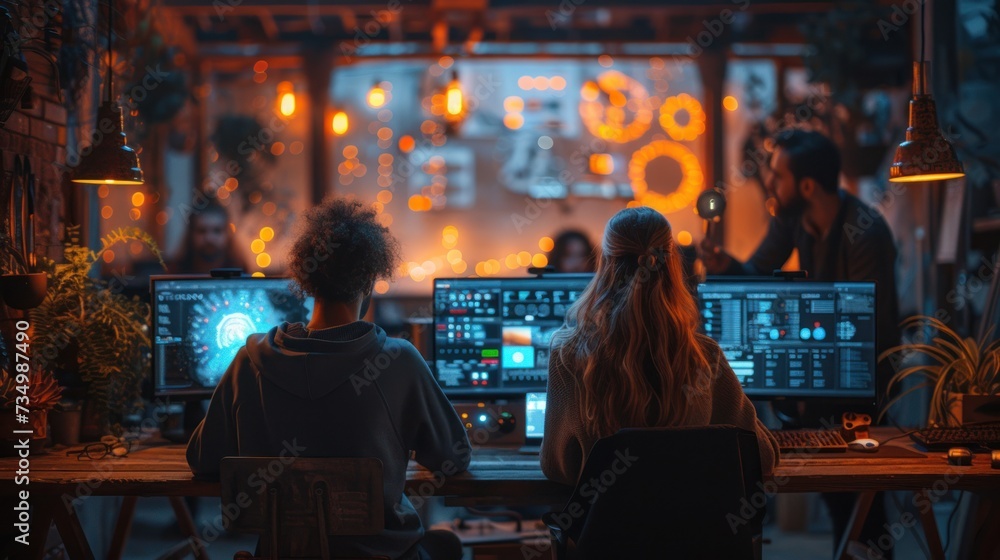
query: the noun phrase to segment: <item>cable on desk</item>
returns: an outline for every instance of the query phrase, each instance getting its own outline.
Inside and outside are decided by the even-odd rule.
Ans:
[[[926,428],[915,428],[917,429],[912,429],[901,434],[896,435],[889,438],[883,439],[878,442],[881,444],[883,444],[887,442],[902,438],[907,437],[914,433],[921,431]],[[894,426],[898,429],[903,429],[898,426]]]

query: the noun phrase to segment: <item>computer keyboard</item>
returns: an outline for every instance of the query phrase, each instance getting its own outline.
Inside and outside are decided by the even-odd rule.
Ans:
[[[777,440],[780,452],[846,452],[848,447],[846,442],[838,431],[832,430],[772,430],[771,433]]]
[[[993,449],[1000,449],[1000,423],[942,428],[928,428],[914,432],[910,436],[921,449],[928,451],[945,451],[952,447],[967,447]]]

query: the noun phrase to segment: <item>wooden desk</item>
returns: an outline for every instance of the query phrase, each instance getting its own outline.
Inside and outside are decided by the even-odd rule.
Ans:
[[[15,486],[14,481],[17,462],[15,458],[0,458],[0,494],[6,503],[18,490],[29,489],[32,512],[32,542],[37,543],[48,528],[50,518],[56,522],[71,557],[76,560],[93,558],[74,510],[66,505],[90,495],[123,496],[219,496],[220,488],[218,482],[194,480],[185,461],[182,445],[140,446],[125,458],[107,458],[95,461],[79,461],[59,450],[31,457],[29,486]],[[965,490],[987,495],[1000,495],[1000,470],[990,468],[988,455],[977,454],[971,467],[948,466],[944,453],[931,453],[912,458],[882,458],[878,455],[803,456],[783,458],[773,477],[766,481],[764,493],[827,492],[847,491],[860,492],[869,499],[876,490],[907,490],[941,495],[950,490]],[[407,494],[411,496],[445,496],[476,503],[514,503],[523,502],[561,504],[570,496],[571,488],[547,481],[533,457],[495,449],[480,449],[475,452],[469,472],[449,477],[437,476],[414,465],[408,470]],[[886,444],[911,448],[908,439],[900,439]],[[865,499],[861,499],[857,513],[862,518],[867,511]]]

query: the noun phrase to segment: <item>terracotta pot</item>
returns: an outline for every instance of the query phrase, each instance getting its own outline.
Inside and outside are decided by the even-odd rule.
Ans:
[[[28,414],[29,421],[25,423],[18,422],[16,413],[14,409],[0,409],[0,447],[0,456],[13,456],[18,455],[19,449],[15,447],[21,439],[26,439],[30,438],[29,449],[32,454],[37,453],[44,449],[48,434],[48,410],[30,410]],[[15,434],[15,430],[31,430],[34,434]]]
[[[22,310],[32,309],[38,306],[44,299],[47,292],[47,279],[45,273],[8,275],[0,276],[0,291],[3,295],[4,302],[11,308]]]
[[[983,422],[1000,422],[1000,395],[948,394],[951,399],[948,425],[958,425]]]
[[[49,416],[49,421],[53,443],[54,444],[71,446],[79,444],[80,440],[82,411],[80,407],[63,410],[54,410]]]

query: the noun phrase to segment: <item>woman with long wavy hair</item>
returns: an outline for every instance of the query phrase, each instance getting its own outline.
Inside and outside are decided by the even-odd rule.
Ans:
[[[686,287],[680,257],[668,221],[656,210],[643,207],[621,210],[607,224],[595,277],[567,314],[565,325],[553,335],[550,355],[547,406],[541,463],[547,478],[574,485],[593,443],[624,428],[731,424],[757,432],[764,471],[771,472],[778,456],[777,444],[757,418],[755,410],[717,344],[699,332],[699,314],[695,300]]]

